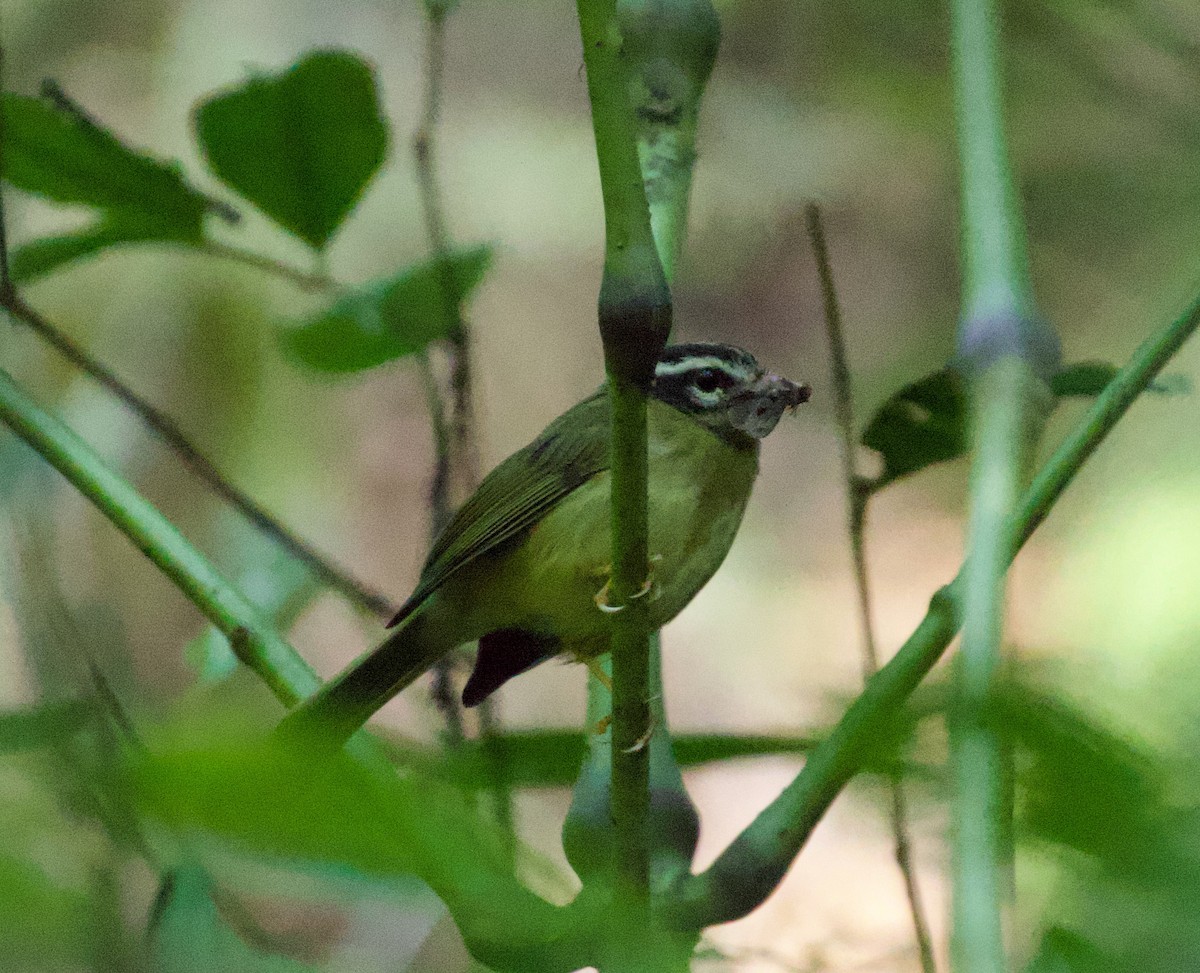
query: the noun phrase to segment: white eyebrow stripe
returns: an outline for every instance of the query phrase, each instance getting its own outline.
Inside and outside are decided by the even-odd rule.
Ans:
[[[656,376],[677,375],[706,368],[716,368],[736,378],[743,377],[747,374],[746,370],[739,365],[726,359],[710,356],[703,357],[689,357],[677,362],[660,362],[656,367]]]

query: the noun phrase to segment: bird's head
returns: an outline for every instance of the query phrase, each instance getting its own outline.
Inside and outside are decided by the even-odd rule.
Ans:
[[[798,384],[763,369],[750,353],[732,346],[713,343],[688,343],[667,346],[658,361],[651,393],[653,397],[687,414],[725,440],[740,443],[763,438],[773,430],[785,409],[793,409],[810,398],[811,390],[807,384]]]

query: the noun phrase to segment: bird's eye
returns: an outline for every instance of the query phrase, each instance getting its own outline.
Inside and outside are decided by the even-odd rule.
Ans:
[[[716,391],[722,384],[723,375],[716,370],[711,368],[705,368],[698,373],[694,381],[694,385],[700,392],[709,393]]]

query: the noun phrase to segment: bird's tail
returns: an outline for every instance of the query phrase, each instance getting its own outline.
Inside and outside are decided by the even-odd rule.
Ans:
[[[280,724],[279,732],[341,745],[391,698],[412,683],[433,665],[442,652],[425,637],[428,621],[423,614],[417,614],[380,644],[363,655],[310,697],[297,705]]]

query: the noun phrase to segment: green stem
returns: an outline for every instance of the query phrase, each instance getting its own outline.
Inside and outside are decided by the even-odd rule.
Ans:
[[[606,236],[605,262],[599,301],[599,320],[612,403],[612,569],[609,587],[611,604],[619,609],[613,624],[613,719],[612,812],[615,834],[613,872],[621,914],[617,921],[629,943],[645,941],[649,920],[649,865],[648,810],[649,749],[642,738],[651,730],[649,700],[649,626],[644,601],[638,597],[646,582],[648,562],[647,438],[645,392],[670,329],[670,296],[652,233],[637,149],[615,0],[578,0],[581,36],[604,205]]]
[[[0,370],[0,419],[54,466],[175,583],[178,587],[230,641],[240,659],[258,674],[284,704],[290,706],[319,688],[320,680],[301,656],[262,619],[256,609],[219,574],[209,561],[185,540],[175,526],[119,476],[108,468],[68,427],[36,405],[4,371]]]
[[[612,478],[613,563],[611,588],[614,604],[624,606],[614,620],[612,639],[613,718],[612,725],[612,814],[615,832],[615,878],[622,893],[649,909],[649,750],[646,739],[652,728],[649,701],[649,624],[645,598],[635,598],[645,580],[648,561],[647,447],[646,398],[635,386],[619,381],[612,381],[614,471]],[[615,469],[619,456],[622,468],[619,476]]]
[[[873,740],[886,731],[906,698],[940,658],[958,630],[963,577],[962,573],[934,596],[924,619],[891,661],[878,672],[832,732],[811,754],[799,775],[703,873],[682,879],[664,910],[676,928],[695,929],[740,918],[756,908],[774,890],[835,797],[863,765]],[[1198,295],[1185,312],[1161,331],[1145,340],[1035,477],[1015,513],[1007,564],[1043,521],[1089,457],[1200,324],[1200,299]]]
[[[1009,162],[1003,124],[997,16],[995,0],[952,0],[952,42],[962,194],[963,305],[957,355],[972,377],[972,437],[974,448],[966,562],[962,575],[963,638],[949,723],[953,788],[953,910],[952,957],[954,968],[972,973],[1002,973],[1007,969],[1002,920],[1006,881],[1002,874],[1004,752],[990,703],[1000,665],[1007,568],[1011,559],[1013,516],[1051,401],[1046,382],[1058,364],[1058,338],[1037,316],[1030,277],[1024,229]]]
[[[1024,229],[1013,185],[1003,127],[1001,84],[998,56],[998,25],[994,0],[951,0],[953,72],[960,159],[964,319],[986,319],[998,314],[1030,315],[1034,309]]]

